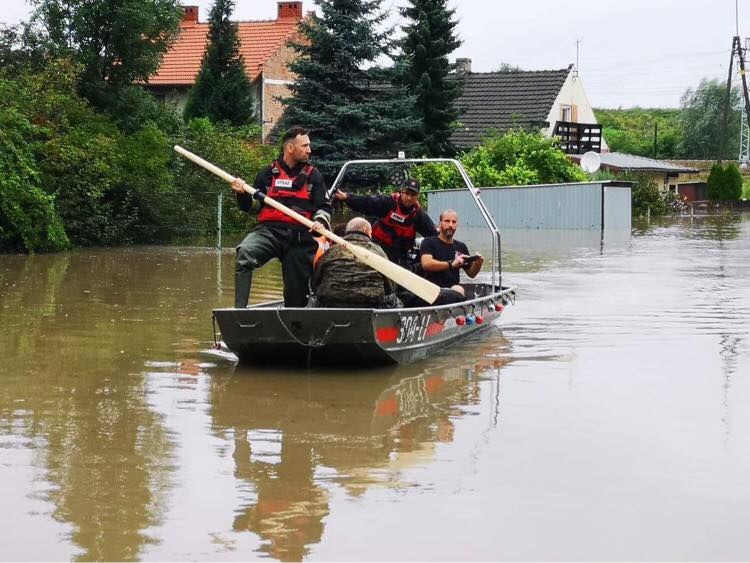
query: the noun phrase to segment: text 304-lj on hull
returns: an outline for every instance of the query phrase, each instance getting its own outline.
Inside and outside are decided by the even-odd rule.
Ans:
[[[406,309],[344,309],[322,308],[284,308],[282,302],[261,303],[244,309],[217,309],[212,313],[226,346],[237,355],[242,363],[258,364],[373,365],[396,363],[408,363],[425,358],[487,326],[499,316],[508,302],[514,298],[514,290],[509,288],[493,292],[491,286],[484,284],[464,284],[469,300],[458,304]]]

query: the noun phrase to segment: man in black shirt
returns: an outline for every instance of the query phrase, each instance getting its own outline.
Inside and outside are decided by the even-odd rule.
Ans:
[[[447,290],[442,290],[438,301],[440,305],[464,300],[464,290],[459,284],[460,279],[459,270],[463,269],[470,278],[475,278],[483,266],[483,257],[478,254],[473,257],[469,256],[468,247],[462,242],[453,239],[458,223],[457,213],[452,210],[446,210],[439,215],[439,236],[426,238],[422,241],[420,249],[420,259],[424,278]]]
[[[408,179],[401,192],[388,195],[373,195],[369,196],[352,194],[338,190],[334,197],[342,201],[353,210],[368,216],[378,218],[373,226],[372,239],[381,246],[390,260],[409,269],[408,253],[413,248],[417,232],[424,237],[435,236],[436,231],[433,221],[420,206],[418,200],[420,185],[416,179]]]
[[[244,189],[244,181],[238,177],[232,185],[240,208],[247,212],[258,209],[258,225],[239,245],[236,250],[235,295],[235,308],[245,308],[248,304],[253,271],[275,257],[281,261],[284,286],[284,303],[286,307],[302,307],[306,305],[310,279],[313,268],[313,258],[318,247],[310,231],[302,224],[270,206],[264,205],[256,198],[251,198]],[[308,162],[311,151],[309,135],[302,127],[292,127],[282,136],[283,154],[270,165],[259,171],[253,185],[255,189],[327,228],[330,224],[331,207],[323,175]]]

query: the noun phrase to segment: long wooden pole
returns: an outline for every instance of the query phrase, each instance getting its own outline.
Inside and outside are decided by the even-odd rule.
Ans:
[[[434,303],[440,292],[439,286],[360,246],[351,243],[324,228],[320,228],[318,232],[330,240],[341,245],[352,253],[357,260],[369,266],[416,295],[430,304]],[[230,183],[234,182],[236,178],[213,164],[178,145],[173,149],[188,159]],[[309,228],[313,226],[313,221],[278,202],[264,194],[259,193],[264,204],[273,207]],[[251,195],[257,192],[252,186],[244,184],[244,190]]]

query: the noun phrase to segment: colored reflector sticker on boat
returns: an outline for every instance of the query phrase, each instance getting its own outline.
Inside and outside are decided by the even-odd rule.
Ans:
[[[399,333],[399,327],[381,327],[376,330],[376,337],[379,342],[394,342],[398,339]]]
[[[445,326],[441,323],[432,323],[427,327],[426,336],[433,336],[442,332],[444,327]]]

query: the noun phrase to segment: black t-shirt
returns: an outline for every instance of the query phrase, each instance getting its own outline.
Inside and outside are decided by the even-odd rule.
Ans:
[[[420,256],[425,255],[430,255],[436,260],[446,262],[453,261],[458,253],[468,255],[469,253],[467,246],[462,242],[455,240],[450,244],[445,243],[438,237],[424,238],[420,246]],[[438,272],[432,272],[424,271],[423,277],[441,287],[450,287],[459,283],[460,277],[459,270],[449,269]],[[464,268],[469,267],[466,264]]]

